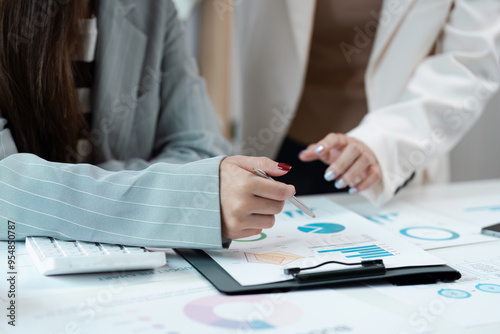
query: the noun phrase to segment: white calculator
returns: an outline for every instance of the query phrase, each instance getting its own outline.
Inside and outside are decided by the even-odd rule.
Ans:
[[[119,245],[90,242],[76,241],[63,241],[48,237],[26,237],[26,247],[34,263],[42,275],[54,275],[84,273],[118,271],[139,270],[150,269],[163,266],[167,263],[166,257],[164,252],[151,252],[142,247],[131,247]]]

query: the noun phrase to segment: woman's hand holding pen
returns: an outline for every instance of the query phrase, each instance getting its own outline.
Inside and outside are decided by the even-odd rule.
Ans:
[[[325,171],[324,178],[328,181],[336,180],[335,187],[341,189],[350,186],[349,193],[357,193],[368,189],[377,183],[381,178],[381,168],[372,150],[362,142],[354,138],[349,137],[344,134],[331,133],[318,142],[310,145],[305,151],[300,152],[299,157],[302,161],[311,161],[319,159],[329,166]]]
[[[222,234],[224,238],[237,239],[259,234],[264,229],[270,228],[274,225],[275,219],[274,215],[278,214],[283,209],[284,201],[292,197],[295,193],[294,186],[271,180],[256,175],[252,172],[252,168],[258,168],[272,176],[280,176],[286,174],[291,167],[285,164],[279,164],[267,158],[261,158],[238,156],[224,158],[220,166],[220,192],[222,227]]]

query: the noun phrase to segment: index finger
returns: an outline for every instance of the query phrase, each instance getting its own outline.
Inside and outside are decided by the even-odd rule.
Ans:
[[[315,160],[320,159],[328,154],[333,149],[341,149],[346,146],[348,142],[347,138],[344,134],[330,133],[324,138],[318,142],[313,144],[309,145],[306,150],[300,152],[299,157],[302,161],[311,161]]]
[[[256,179],[254,184],[255,186],[252,192],[255,195],[260,197],[277,201],[282,201],[291,198],[295,193],[295,187],[275,180],[269,179],[264,178],[256,175]]]

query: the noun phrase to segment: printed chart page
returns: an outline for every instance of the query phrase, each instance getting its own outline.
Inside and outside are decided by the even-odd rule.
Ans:
[[[23,308],[19,321],[19,325],[13,333],[67,333],[174,334],[186,333],[221,334],[265,333],[274,334],[307,333],[370,333],[375,328],[383,328],[386,333],[403,333],[407,326],[405,318],[365,302],[360,301],[330,289],[303,292],[234,296],[221,295],[203,279],[199,278],[167,284],[156,282],[140,285],[130,285],[81,291],[76,291],[71,294],[54,294],[51,299],[43,300],[43,308],[38,299],[27,296],[22,301]],[[359,321],[361,314],[364,321]]]
[[[284,268],[313,266],[328,261],[338,261],[346,263],[358,263],[363,260],[383,259],[387,268],[444,264],[444,262],[407,241],[328,199],[327,198],[305,198],[304,202],[310,207],[317,217],[312,219],[287,201],[282,212],[276,216],[276,222],[274,227],[256,236],[239,240],[234,240],[229,250],[206,252],[242,285],[255,285],[288,280],[292,277],[284,274]],[[338,264],[329,264],[319,268],[318,271],[340,270],[353,268]]]
[[[462,278],[455,282],[412,286],[370,285],[387,295],[400,300],[416,307],[418,311],[411,315],[409,324],[414,327],[420,332],[425,332],[440,318],[444,318],[465,327],[473,327],[488,324],[500,324],[499,312],[500,308],[500,242],[477,244],[446,248],[432,251],[438,256],[448,261],[451,266],[458,269],[462,274]]]
[[[494,241],[499,239],[481,234],[481,228],[462,219],[454,218],[431,211],[403,201],[395,201],[386,205],[382,208],[376,208],[367,201],[360,203],[348,204],[346,207],[363,216],[371,222],[380,226],[398,235],[403,237],[408,241],[426,250],[474,243]]]
[[[460,220],[469,222],[480,228],[500,222],[500,192],[494,194],[479,196],[456,196],[437,199],[419,201],[419,206],[421,206]]]

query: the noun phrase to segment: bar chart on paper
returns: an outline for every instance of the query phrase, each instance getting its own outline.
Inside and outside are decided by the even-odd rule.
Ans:
[[[267,238],[253,237],[253,242],[236,242],[229,251],[206,251],[209,256],[241,285],[246,286],[286,281],[291,278],[283,272],[283,268],[292,267],[304,267],[315,266],[323,262],[336,261],[347,263],[355,263],[366,260],[382,259],[386,268],[393,268],[413,266],[442,265],[442,261],[423,251],[412,244],[375,224],[371,224],[362,217],[324,198],[305,200],[309,206],[315,209],[316,219],[296,213],[291,205],[285,204],[284,213],[277,216],[275,227],[266,231]],[[318,268],[318,272],[345,268],[339,264],[332,264],[327,267]]]
[[[330,249],[317,251],[319,253],[330,253],[337,252],[343,255],[344,257],[349,258],[371,259],[392,256],[396,255],[395,254],[377,245],[369,245],[365,246],[353,247]]]

